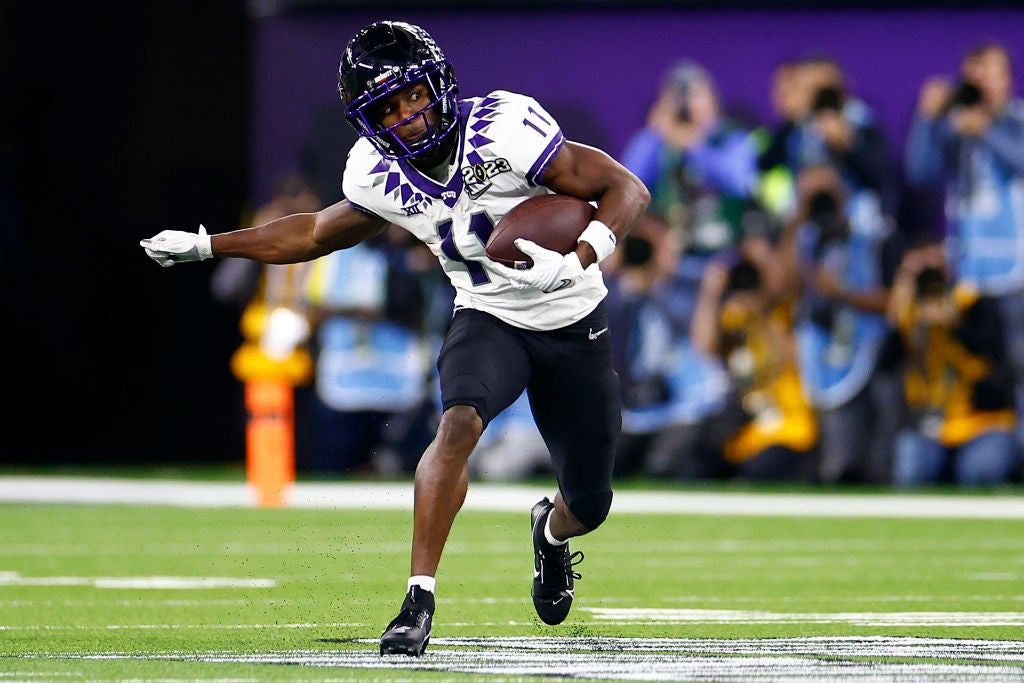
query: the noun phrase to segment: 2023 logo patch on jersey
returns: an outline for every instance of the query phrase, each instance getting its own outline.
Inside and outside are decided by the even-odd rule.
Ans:
[[[491,179],[502,173],[509,172],[513,169],[505,158],[495,159],[471,165],[462,169],[463,182],[470,198],[475,200],[491,187]]]

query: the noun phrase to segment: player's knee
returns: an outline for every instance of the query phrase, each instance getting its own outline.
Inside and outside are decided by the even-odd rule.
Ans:
[[[443,449],[467,454],[472,451],[481,436],[483,429],[482,419],[472,406],[452,406],[444,412],[441,418],[437,434],[438,443]]]
[[[591,531],[600,526],[606,519],[610,510],[612,498],[612,492],[609,490],[601,492],[587,494],[574,498],[568,505],[569,509],[578,522]]]

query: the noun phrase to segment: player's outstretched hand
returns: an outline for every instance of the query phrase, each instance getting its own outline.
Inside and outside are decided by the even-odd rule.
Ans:
[[[533,267],[520,270],[497,264],[512,282],[514,286],[521,289],[531,287],[539,289],[546,293],[554,292],[572,286],[583,280],[584,270],[578,256],[575,252],[564,255],[540,246],[532,241],[521,238],[514,242],[515,246],[533,261]]]
[[[206,260],[213,257],[210,238],[204,226],[200,224],[198,233],[170,230],[164,230],[151,238],[141,240],[140,244],[151,258],[163,267],[168,267],[177,263]]]

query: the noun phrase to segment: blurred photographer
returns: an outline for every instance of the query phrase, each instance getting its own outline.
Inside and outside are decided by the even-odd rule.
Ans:
[[[1017,422],[1012,382],[1000,316],[994,301],[965,284],[954,286],[949,282],[941,245],[926,245],[909,250],[904,257],[894,283],[887,314],[898,330],[906,356],[904,384],[909,420],[899,434],[894,465],[894,483],[900,487],[945,482],[971,486],[1004,484],[1012,480],[1017,454],[1013,431]]]
[[[705,272],[691,331],[694,344],[705,353],[718,357],[727,369],[730,385],[729,397],[722,409],[705,422],[702,430],[712,438],[732,477],[753,481],[816,480],[814,450],[818,434],[816,417],[803,389],[798,371],[796,348],[788,306],[766,285],[761,268],[748,257],[734,262],[722,259],[711,264]]]
[[[641,306],[630,309],[638,316],[629,352],[640,364],[658,368],[667,399],[631,406],[641,396],[656,395],[656,383],[639,384],[630,389],[627,377],[623,426],[624,434],[649,434],[652,440],[644,456],[649,473],[681,477],[710,476],[688,456],[700,423],[724,400],[725,372],[718,360],[696,350],[689,337],[689,328],[703,271],[715,256],[740,248],[749,234],[757,177],[757,143],[750,130],[725,113],[713,76],[701,65],[685,58],[667,68],[644,125],[631,136],[620,158],[624,166],[640,178],[653,197],[647,211],[632,233],[641,236],[659,235],[653,264],[632,269],[640,272],[670,261],[670,269]],[[639,372],[634,366],[634,377],[656,377],[648,371]],[[625,268],[623,285],[637,279]],[[627,256],[629,248],[617,250]],[[619,323],[620,330],[630,323]]]
[[[945,196],[946,218],[945,248],[953,281],[977,289],[980,295],[993,297],[998,303],[1012,360],[1018,408],[1024,407],[1024,296],[1024,204],[1019,200],[1024,174],[1024,101],[1013,95],[1013,65],[1006,47],[989,41],[969,50],[961,61],[958,84],[937,76],[929,79],[923,85],[906,147],[905,166],[909,184],[920,187],[940,186]],[[1018,437],[1024,445],[1024,429],[1018,429]]]
[[[824,483],[856,482],[887,483],[893,442],[898,425],[893,409],[900,401],[899,379],[889,368],[883,353],[890,331],[884,316],[888,296],[885,243],[889,230],[854,220],[856,205],[836,169],[826,164],[806,168],[797,179],[799,206],[780,243],[780,262],[785,268],[787,286],[795,290],[796,305],[794,327],[801,380],[818,417],[820,429],[820,481]]]
[[[1006,110],[1010,103],[1012,92],[1012,72],[1009,57],[1003,47],[987,43],[971,51],[962,62],[959,79],[954,81],[942,76],[933,76],[926,80],[920,93],[915,124],[919,121],[934,122],[944,118],[950,132],[961,137],[976,138],[983,135]]]
[[[759,158],[759,168],[763,174],[780,167],[786,167],[794,178],[813,166],[829,165],[836,169],[854,201],[868,205],[873,203],[875,213],[883,213],[892,196],[889,147],[884,133],[871,107],[851,92],[843,69],[831,56],[821,53],[813,53],[786,64],[784,96],[776,106],[789,123],[777,128],[770,145]],[[797,207],[795,197],[787,204],[794,212]]]
[[[736,245],[742,237],[741,214],[743,204],[750,199],[755,188],[757,147],[751,132],[724,115],[713,78],[702,65],[683,59],[665,74],[656,100],[650,109],[646,125],[631,136],[621,157],[622,163],[641,179],[652,195],[648,214],[663,222],[684,253],[706,256]]]

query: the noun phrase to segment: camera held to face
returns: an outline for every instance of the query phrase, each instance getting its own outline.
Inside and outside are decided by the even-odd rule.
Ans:
[[[691,115],[688,103],[684,102],[677,107],[676,118],[679,123],[689,123],[691,120]]]
[[[842,92],[838,87],[832,86],[825,86],[818,90],[815,95],[811,108],[812,113],[816,114],[827,111],[842,113],[844,105],[844,97]]]
[[[677,122],[683,124],[692,122],[692,115],[690,103],[690,86],[685,87],[681,86],[673,93],[673,102],[675,110],[675,117]]]
[[[983,95],[980,89],[974,84],[968,81],[961,80],[956,85],[953,90],[946,108],[948,111],[956,108],[977,106],[983,103]]]

